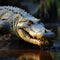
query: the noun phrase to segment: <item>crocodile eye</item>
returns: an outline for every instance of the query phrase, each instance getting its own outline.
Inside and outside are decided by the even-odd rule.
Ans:
[[[28,23],[28,26],[31,26],[33,24]]]
[[[33,22],[29,20],[30,25],[31,24],[35,24]]]
[[[29,20],[26,20],[26,23],[30,26],[34,24],[33,21]]]

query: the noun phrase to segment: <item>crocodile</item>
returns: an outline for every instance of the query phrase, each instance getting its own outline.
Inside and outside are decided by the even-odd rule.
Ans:
[[[51,31],[45,28],[44,24],[41,22],[40,23],[40,19],[33,17],[30,13],[24,12],[26,11],[22,9],[17,7],[9,6],[0,6],[0,30],[2,27],[6,27],[8,29],[7,27],[9,27],[9,31],[10,29],[12,33],[13,33],[18,37],[27,42],[40,46],[48,46],[50,44],[49,40],[45,39],[44,40],[44,36],[46,36],[46,34],[51,35],[55,34]]]

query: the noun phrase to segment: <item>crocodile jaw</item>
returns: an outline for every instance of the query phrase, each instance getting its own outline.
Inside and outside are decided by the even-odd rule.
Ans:
[[[26,21],[22,20],[23,21],[18,22],[17,27],[17,31],[20,37],[24,40],[33,44],[41,46],[43,44],[42,39],[45,32],[45,27],[44,29],[43,25],[40,24],[36,22],[37,23],[32,22],[34,23],[30,23],[33,21],[28,20],[28,23],[26,19]]]

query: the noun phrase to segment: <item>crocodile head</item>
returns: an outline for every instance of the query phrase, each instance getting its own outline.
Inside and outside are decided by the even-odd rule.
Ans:
[[[39,19],[35,20],[23,19],[22,20],[20,19],[17,24],[17,31],[20,37],[24,40],[30,43],[40,46],[48,46],[52,43],[48,40],[46,40],[42,37],[45,36],[46,32],[49,34],[50,33],[51,33],[50,31],[46,29],[42,23],[38,23]],[[51,35],[53,34],[50,34]]]
[[[19,37],[21,37],[23,40],[36,45],[38,45],[38,46],[47,46],[50,45],[50,41],[49,40],[46,40],[44,39],[44,36],[49,35],[49,36],[53,34],[50,30],[47,30],[42,23],[38,23],[41,20],[37,19],[24,11],[25,10],[19,9],[19,8],[13,8],[13,7],[5,6],[5,7],[0,7],[0,9],[3,9],[3,10],[1,10],[2,11],[2,13],[0,13],[0,15],[2,15],[2,17],[0,19],[1,19],[0,26],[2,24],[4,27],[7,26],[11,28],[11,30],[13,30],[14,31],[14,33],[17,33],[17,35],[19,35]],[[6,11],[8,11],[7,13]],[[7,23],[9,23],[7,24]],[[3,8],[4,8],[4,9]],[[7,28],[7,27],[6,28]],[[47,34],[46,34],[47,33]]]

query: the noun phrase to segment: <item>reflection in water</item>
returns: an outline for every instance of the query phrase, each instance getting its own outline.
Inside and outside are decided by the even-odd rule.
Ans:
[[[17,59],[18,60],[54,60],[52,59],[56,60],[60,60],[60,53],[58,52],[51,51],[39,50],[34,50],[36,49],[30,50],[31,49],[27,50],[29,49],[25,50],[0,50],[0,59],[1,60],[3,59],[4,60],[10,60],[10,58],[15,58],[11,60],[13,60]],[[1,59],[1,56],[3,58]],[[5,59],[5,57],[6,57],[6,58]]]
[[[39,56],[35,54],[31,53],[25,53],[27,54],[23,54],[17,59],[20,60],[39,60]]]
[[[48,52],[41,50],[39,51],[35,50],[37,51],[32,50],[31,52],[31,50],[27,51],[29,50],[26,51],[19,56],[18,59],[19,60],[53,60],[53,59],[49,52]]]

